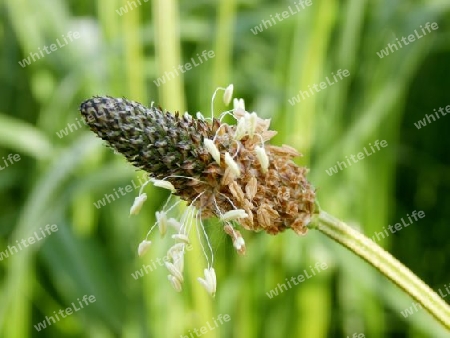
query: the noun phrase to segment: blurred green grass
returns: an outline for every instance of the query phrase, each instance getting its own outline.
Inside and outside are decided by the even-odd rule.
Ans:
[[[404,319],[399,312],[412,304],[410,300],[361,261],[319,234],[311,233],[302,239],[289,232],[275,237],[242,231],[247,244],[247,257],[239,257],[212,221],[207,227],[214,241],[218,289],[215,301],[210,299],[195,279],[202,274],[205,263],[198,249],[187,255],[184,291],[179,295],[172,290],[162,267],[136,280],[130,275],[166,252],[170,244],[156,237],[151,250],[143,259],[136,258],[136,249],[165,199],[165,193],[153,187],[146,188],[149,199],[139,217],[127,217],[137,190],[98,210],[93,203],[108,193],[142,176],[82,127],[61,138],[56,133],[79,120],[78,103],[94,95],[124,96],[149,105],[153,101],[167,109],[210,114],[210,98],[216,87],[234,83],[236,97],[245,97],[247,109],[272,120],[272,127],[279,132],[273,142],[291,144],[305,155],[297,163],[311,167],[310,179],[315,185],[322,208],[358,226],[369,236],[414,210],[426,210],[427,217],[420,223],[382,242],[436,290],[450,281],[446,260],[450,253],[446,223],[448,212],[448,142],[445,137],[449,122],[444,119],[418,131],[412,124],[435,108],[448,104],[450,4],[446,1],[313,1],[313,5],[254,36],[250,29],[293,4],[286,1],[249,1],[179,2],[172,0],[147,2],[120,16],[117,11],[129,1],[106,1],[6,0],[0,3],[0,38],[1,44],[0,157],[20,153],[22,160],[0,172],[1,202],[0,252],[47,224],[57,224],[59,230],[48,238],[0,262],[0,337],[179,337],[224,313],[232,319],[204,337],[344,337],[363,332],[366,337],[447,337],[446,333],[423,311]],[[400,36],[406,36],[428,21],[440,23],[437,31],[380,60],[376,53]],[[389,148],[334,175],[327,175],[325,170],[378,139],[388,140]],[[96,296],[97,302],[38,333],[32,326],[86,294]],[[270,300],[265,293],[319,261],[325,261],[331,268]],[[351,76],[292,107],[287,100],[339,69],[348,69]],[[214,50],[215,57],[158,87],[152,81],[205,50]],[[82,37],[23,68],[17,63],[39,48],[53,43],[71,31],[79,31]],[[217,99],[216,112],[225,109]]]

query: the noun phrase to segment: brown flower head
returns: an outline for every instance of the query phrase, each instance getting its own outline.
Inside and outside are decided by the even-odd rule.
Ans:
[[[138,168],[146,171],[160,186],[164,183],[179,197],[200,211],[199,219],[216,216],[225,223],[225,231],[230,235],[237,250],[241,253],[245,252],[242,235],[230,225],[230,221],[235,221],[248,230],[258,231],[263,230],[270,234],[276,234],[287,229],[292,229],[298,234],[304,234],[314,210],[315,195],[314,190],[306,178],[307,168],[297,166],[291,159],[300,155],[295,149],[286,145],[275,146],[268,143],[277,132],[269,130],[270,120],[261,119],[256,114],[245,111],[242,101],[235,101],[233,115],[237,122],[236,125],[229,125],[217,119],[210,121],[201,117],[194,118],[187,114],[172,114],[155,107],[148,108],[139,103],[122,98],[102,97],[95,97],[82,103],[80,110],[89,127],[112,148],[125,156],[128,161]],[[136,199],[138,209],[146,196],[140,196],[140,200]],[[211,270],[205,271],[205,283],[211,276]],[[177,290],[176,278],[169,278]]]

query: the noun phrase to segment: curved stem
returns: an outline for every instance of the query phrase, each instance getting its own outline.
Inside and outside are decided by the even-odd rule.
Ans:
[[[445,327],[450,330],[450,306],[441,298],[425,283],[389,253],[379,246],[366,236],[355,230],[336,218],[321,210],[309,227],[318,230],[337,242],[341,244],[357,255],[365,260],[393,282],[419,303],[435,318]]]

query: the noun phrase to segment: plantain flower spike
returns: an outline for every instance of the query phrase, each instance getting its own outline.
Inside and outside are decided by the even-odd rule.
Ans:
[[[206,119],[200,113],[196,119],[188,114],[171,113],[154,106],[149,108],[137,102],[122,98],[100,96],[86,100],[81,104],[80,111],[90,129],[116,152],[120,153],[135,167],[147,172],[151,181],[157,186],[170,190],[171,194],[186,202],[189,210],[178,220],[166,216],[172,207],[157,214],[158,220],[149,232],[157,225],[162,235],[167,231],[177,230],[172,239],[180,244],[188,242],[187,236],[191,225],[189,219],[203,226],[203,220],[215,216],[226,225],[231,221],[249,231],[262,231],[274,235],[289,229],[300,235],[305,234],[314,211],[315,191],[306,178],[307,169],[294,163],[293,159],[301,155],[294,149],[286,145],[278,146],[270,144],[271,139],[277,132],[269,130],[270,120],[261,118],[255,113],[245,111],[243,99],[233,101],[235,108],[231,112],[237,124],[227,124],[216,118]],[[228,224],[225,229],[232,238],[236,250],[241,254],[245,253],[245,243],[239,231],[232,230]],[[215,293],[215,272],[210,266],[201,282],[210,294]],[[180,292],[182,280],[180,275],[172,272],[169,279],[176,290]],[[130,213],[136,214],[146,196],[142,195],[135,203]],[[206,257],[209,267],[213,260],[213,253],[205,231],[203,231],[211,257]],[[224,101],[231,101],[232,87],[228,87]]]

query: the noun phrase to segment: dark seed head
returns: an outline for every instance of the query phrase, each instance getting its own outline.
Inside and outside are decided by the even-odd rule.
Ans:
[[[194,119],[188,115],[181,116],[177,113],[173,115],[156,107],[148,108],[139,103],[122,98],[102,97],[95,97],[82,103],[80,107],[80,111],[91,130],[101,138],[106,141],[108,145],[125,156],[128,161],[138,168],[147,171],[151,177],[161,179],[170,175],[186,175],[187,170],[191,176],[199,177],[211,158],[202,144],[204,137],[212,137],[215,132],[212,126],[201,120]],[[186,163],[190,164],[188,170],[182,167]]]

